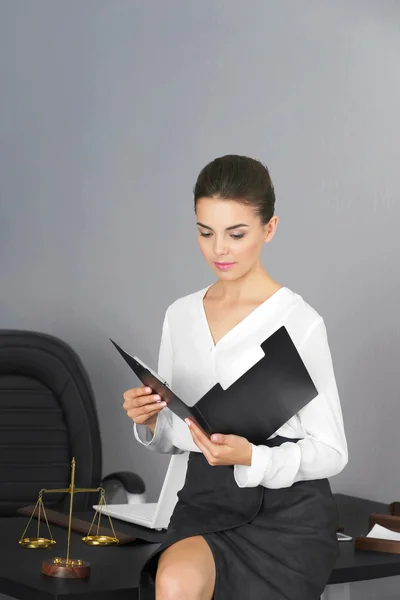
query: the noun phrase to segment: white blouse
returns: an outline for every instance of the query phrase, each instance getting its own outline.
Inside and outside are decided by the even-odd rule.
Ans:
[[[297,481],[330,477],[342,471],[348,461],[348,452],[341,408],[324,320],[301,296],[283,286],[229,331],[215,345],[208,324],[202,300],[210,286],[176,300],[167,308],[163,323],[157,371],[181,399],[191,407],[218,381],[224,390],[263,357],[261,343],[281,326],[285,325],[318,391],[318,395],[267,439],[280,435],[289,438],[302,438],[297,443],[285,442],[276,447],[252,444],[252,465],[234,465],[234,477],[238,487],[254,487],[260,485],[270,488],[288,487]],[[187,424],[166,407],[158,414],[153,436],[146,425],[134,425],[134,435],[137,441],[154,451],[173,455],[191,451],[200,452],[193,440]]]

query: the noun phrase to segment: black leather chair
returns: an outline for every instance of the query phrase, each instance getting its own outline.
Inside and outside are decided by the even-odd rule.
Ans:
[[[82,361],[74,350],[62,340],[51,335],[33,331],[0,329],[0,516],[17,515],[18,508],[36,503],[41,488],[69,488],[72,456],[76,459],[75,486],[89,488],[105,487],[106,501],[111,502],[110,494],[120,486],[125,490],[129,502],[145,502],[145,483],[139,475],[125,471],[114,473],[102,478],[102,461],[100,433],[93,392],[89,378]],[[69,501],[69,493],[44,494],[43,499],[46,507],[65,511]],[[88,510],[98,501],[98,495],[83,492],[74,495],[74,510]]]

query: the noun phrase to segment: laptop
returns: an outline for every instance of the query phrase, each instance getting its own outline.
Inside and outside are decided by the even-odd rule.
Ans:
[[[173,511],[178,499],[177,494],[183,487],[185,481],[189,452],[172,455],[169,464],[159,497],[157,503],[115,504],[102,505],[101,510],[103,515],[108,515],[113,518],[147,527],[156,530],[167,529]],[[100,505],[93,505],[93,508],[97,510]]]

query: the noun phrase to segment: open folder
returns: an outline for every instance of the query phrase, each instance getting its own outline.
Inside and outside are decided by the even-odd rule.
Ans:
[[[296,347],[285,326],[281,326],[260,345],[265,355],[225,390],[217,383],[190,408],[172,390],[167,382],[163,380],[141,360],[128,354],[112,340],[111,341],[141,381],[161,396],[167,403],[168,408],[183,420],[187,417],[192,417],[209,437],[212,433],[235,434],[244,437],[254,444],[259,444],[267,439],[302,408],[317,396],[318,392]]]

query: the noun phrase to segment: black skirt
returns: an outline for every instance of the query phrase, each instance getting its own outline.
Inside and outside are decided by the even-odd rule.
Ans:
[[[178,493],[178,500],[171,517],[165,539],[142,567],[140,587],[141,597],[155,598],[155,577],[159,558],[162,551],[177,541],[191,536],[202,535],[212,551],[216,568],[216,579],[213,600],[240,600],[245,597],[249,600],[319,600],[339,555],[339,546],[336,533],[339,523],[338,509],[327,478],[295,482],[292,486],[284,488],[267,488],[263,486],[239,488],[234,478],[233,466],[211,466],[201,452],[189,452],[185,483]],[[299,440],[277,436],[265,442],[269,447],[278,446],[286,441],[295,442]]]

